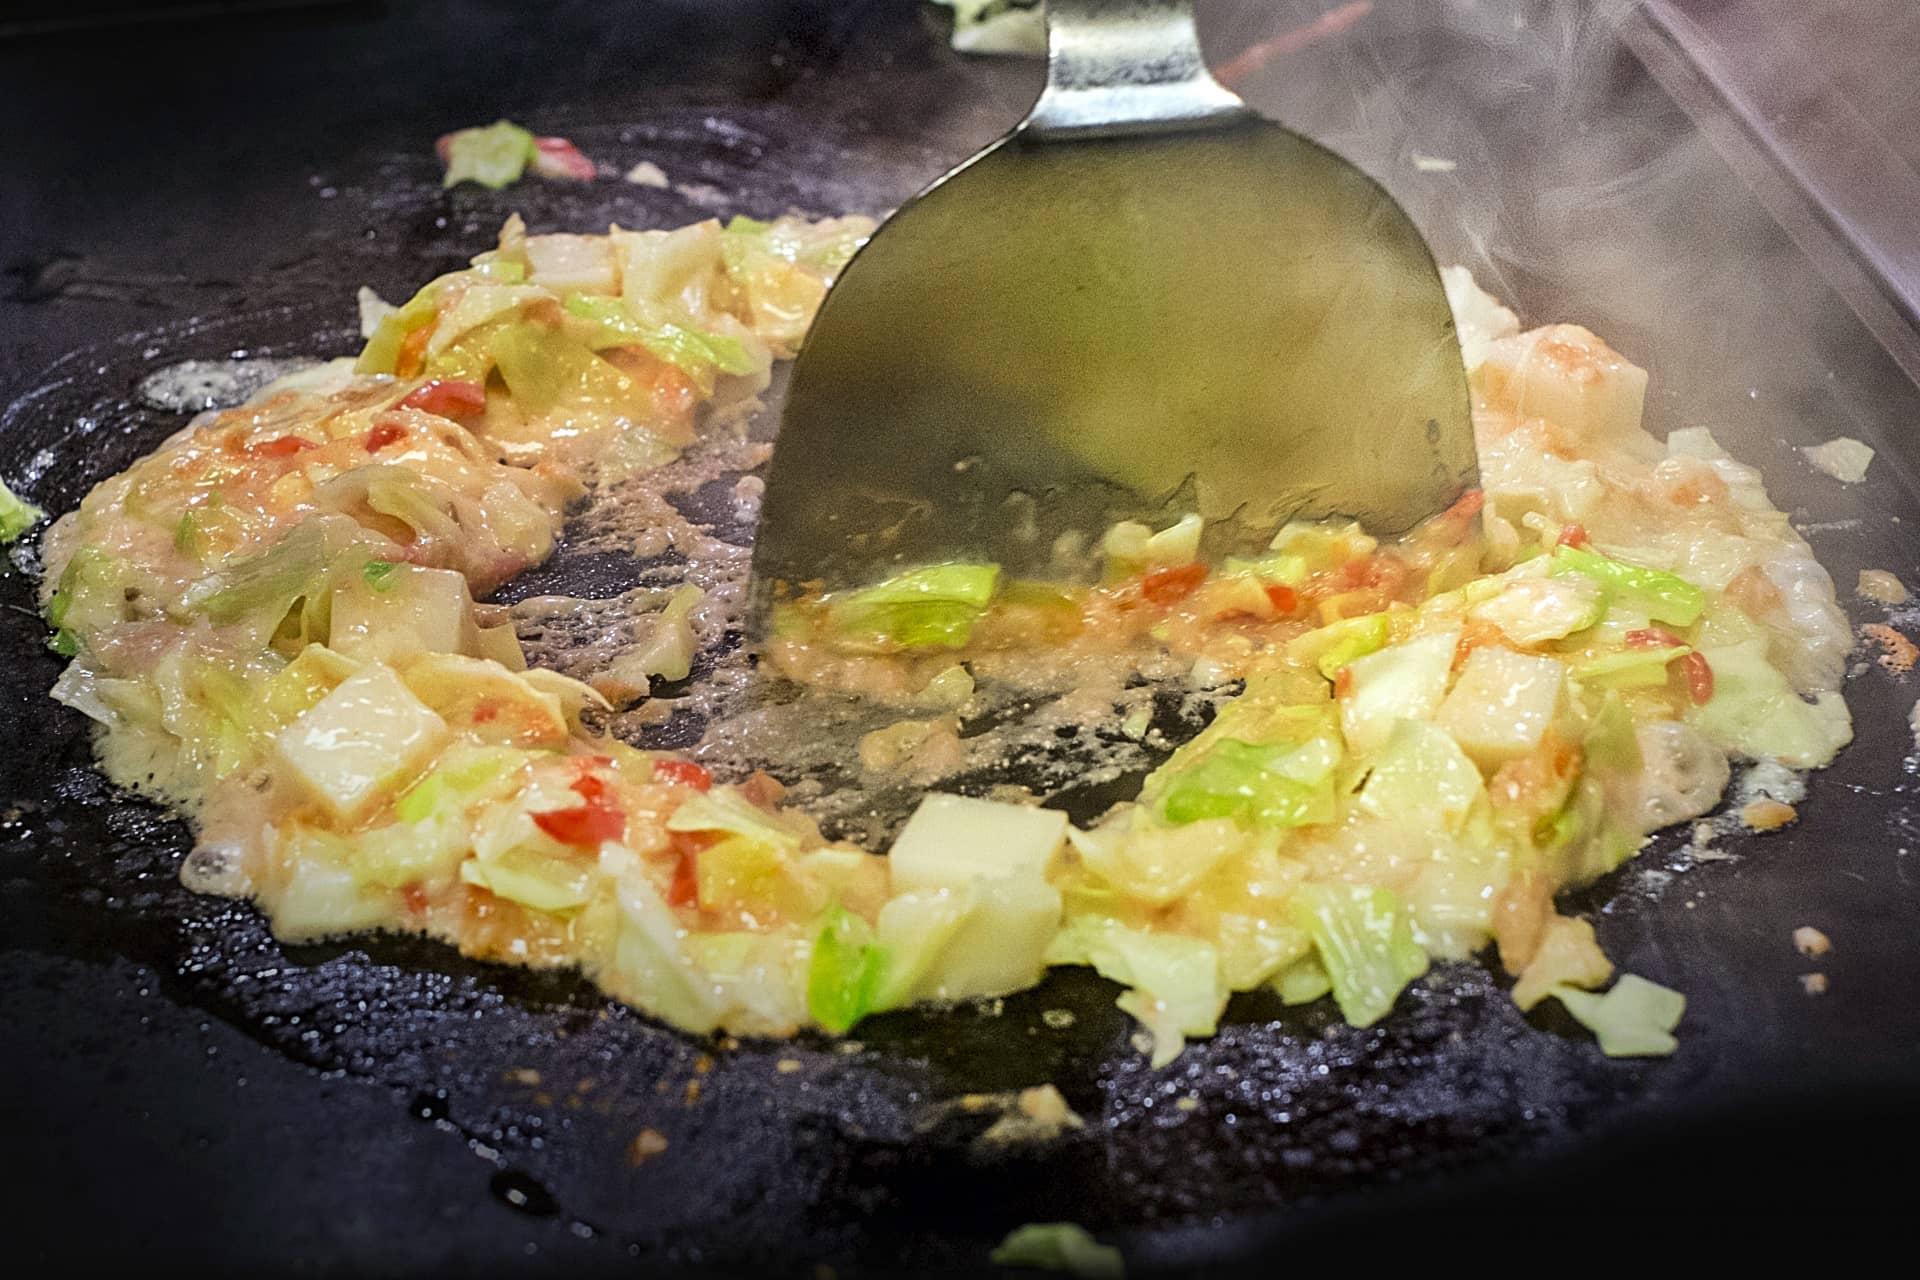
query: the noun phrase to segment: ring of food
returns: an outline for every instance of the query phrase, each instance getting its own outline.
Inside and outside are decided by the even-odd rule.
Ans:
[[[1100,545],[1101,580],[1080,586],[1006,580],[992,564],[927,565],[866,589],[789,602],[765,656],[787,680],[957,706],[980,680],[1016,680],[1037,663],[1176,661],[1203,684],[1246,683],[1208,726],[1090,829],[1037,805],[929,794],[883,855],[823,837],[766,774],[731,780],[582,728],[595,689],[526,663],[509,618],[475,599],[546,556],[585,483],[660,466],[694,438],[697,416],[751,403],[871,224],[787,218],[655,231],[529,236],[514,218],[497,247],[393,309],[370,300],[363,353],[280,381],[240,408],[202,416],[52,526],[44,538],[43,608],[69,664],[53,695],[98,722],[98,760],[111,779],[180,808],[198,828],[189,884],[256,900],[285,940],[377,929],[425,932],[489,960],[578,967],[609,993],[690,1032],[843,1033],[873,1011],[1016,991],[1056,964],[1089,965],[1127,989],[1119,1001],[1150,1032],[1156,1065],[1214,1029],[1231,992],[1268,986],[1292,1003],[1331,995],[1349,1023],[1373,1023],[1431,963],[1495,947],[1523,1008],[1554,994],[1615,1053],[1669,1052],[1681,998],[1629,974],[1617,983],[1588,923],[1556,914],[1554,894],[1620,866],[1655,830],[1712,810],[1738,757],[1801,770],[1826,764],[1852,732],[1839,684],[1850,639],[1829,579],[1750,470],[1693,427],[1657,441],[1640,427],[1645,375],[1582,327],[1527,331],[1458,269],[1447,272],[1473,386],[1484,489],[1393,545],[1348,524],[1289,524],[1263,556],[1202,563],[1200,521],[1116,526]],[[693,638],[669,615],[631,667],[644,676],[685,677]]]

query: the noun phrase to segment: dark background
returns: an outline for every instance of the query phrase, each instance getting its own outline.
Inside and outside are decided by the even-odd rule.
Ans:
[[[1446,966],[1367,1032],[1244,999],[1219,1037],[1157,1074],[1130,1052],[1110,986],[1067,972],[993,1016],[879,1018],[851,1056],[820,1042],[703,1052],[566,979],[467,965],[436,946],[387,940],[281,949],[245,906],[192,897],[174,881],[185,832],[93,777],[80,718],[44,700],[58,665],[42,653],[26,575],[0,577],[0,726],[0,998],[4,1237],[19,1258],[348,1274],[703,1266],[733,1272],[968,1270],[1017,1222],[1070,1216],[1123,1243],[1138,1268],[1294,1259],[1304,1250],[1393,1245],[1385,1221],[1633,1237],[1639,1218],[1757,1214],[1747,1233],[1838,1210],[1883,1227],[1910,1204],[1909,1154],[1920,1131],[1920,912],[1907,712],[1919,690],[1872,667],[1848,686],[1861,740],[1814,782],[1799,827],[1731,845],[1735,861],[1692,865],[1666,843],[1580,898],[1620,966],[1687,991],[1691,1004],[1673,1060],[1611,1063],[1551,1014],[1523,1020],[1483,966]],[[347,4],[0,39],[0,474],[57,512],[180,423],[131,394],[144,371],[187,356],[349,351],[357,285],[396,297],[483,247],[514,208],[537,230],[672,225],[716,213],[883,211],[1013,122],[1038,84],[1033,64],[954,57],[935,12],[906,2]],[[1913,435],[1920,399],[1899,365],[1914,309],[1871,236],[1900,234],[1883,201],[1915,180],[1914,20],[1908,7],[1693,4],[1663,7],[1623,29],[1662,74],[1656,83],[1622,43],[1616,6],[1381,1],[1365,19],[1239,85],[1259,106],[1360,160],[1409,205],[1445,260],[1465,261],[1530,319],[1586,322],[1652,371],[1654,429],[1702,421],[1756,465],[1847,593],[1861,566],[1920,579]],[[615,173],[651,158],[694,194],[620,183],[441,192],[430,143],[441,131],[506,116],[573,139]],[[1047,1151],[984,1157],[942,1098],[1056,1080],[1090,1128]],[[1317,16],[1320,3],[1202,5],[1215,61]],[[1844,432],[1882,450],[1866,485],[1846,490],[1807,468],[1795,448]],[[1779,82],[1790,49],[1800,117],[1753,109]],[[668,1153],[635,1169],[623,1152],[642,1124],[669,1134]],[[1787,939],[1807,922],[1833,935],[1834,954],[1809,963]],[[1881,157],[1857,186],[1819,181],[1863,149]],[[1717,52],[1750,101],[1698,69]],[[1796,976],[1818,967],[1833,989],[1809,1000]],[[1060,1006],[1080,1015],[1065,1033],[1037,1016]],[[1452,158],[1453,172],[1421,173],[1413,154]]]

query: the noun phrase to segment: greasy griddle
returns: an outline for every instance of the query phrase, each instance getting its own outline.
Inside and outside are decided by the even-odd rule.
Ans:
[[[1859,735],[1781,835],[1724,842],[1732,861],[1689,862],[1672,835],[1579,898],[1616,963],[1688,993],[1681,1051],[1671,1060],[1609,1061],[1553,1011],[1522,1018],[1487,965],[1441,965],[1373,1029],[1256,996],[1236,997],[1219,1035],[1151,1072],[1108,985],[1076,969],[990,1007],[872,1018],[850,1046],[814,1039],[724,1048],[669,1032],[572,977],[473,964],[438,944],[383,938],[284,948],[248,905],[188,894],[176,881],[186,828],[93,774],[82,718],[44,700],[57,670],[18,570],[0,577],[0,700],[10,741],[0,761],[0,1024],[10,1028],[0,1124],[10,1143],[9,1237],[27,1257],[130,1259],[151,1246],[237,1270],[594,1270],[700,1263],[724,1271],[970,1269],[1012,1224],[1069,1217],[1125,1244],[1138,1266],[1236,1262],[1415,1211],[1678,1208],[1889,1192],[1843,1158],[1912,1129],[1920,976],[1909,686],[1871,665],[1847,688]],[[914,5],[714,4],[374,7],[228,29],[0,48],[0,91],[19,120],[0,220],[10,290],[0,306],[0,472],[58,511],[184,422],[132,394],[143,375],[184,358],[351,352],[354,286],[396,297],[483,247],[514,208],[537,230],[673,225],[711,214],[882,212],[1013,120],[1038,81],[1032,64],[960,60]],[[1606,31],[1557,6],[1516,3],[1461,10],[1382,4],[1361,25],[1242,84],[1251,99],[1380,173],[1450,260],[1468,262],[1527,319],[1586,322],[1652,371],[1651,424],[1710,423],[1806,531],[1857,623],[1883,616],[1848,592],[1862,566],[1920,577],[1911,429],[1920,397]],[[604,164],[652,159],[692,193],[610,183],[441,193],[430,143],[441,130],[506,114],[571,138]],[[1048,1146],[987,1151],[974,1141],[990,1117],[939,1103],[1044,1082],[1056,1084],[1089,1125]],[[565,551],[510,592],[610,593],[656,576],[664,566]],[[1315,15],[1316,5],[1220,5],[1207,14],[1217,57]],[[1847,489],[1808,468],[1795,449],[1843,432],[1882,450],[1867,484]],[[1787,940],[1805,922],[1831,933],[1837,950],[1815,965]],[[644,1127],[667,1136],[667,1151],[636,1166],[628,1146]],[[1098,787],[1060,800],[1085,819],[1117,796]],[[1833,986],[1809,1000],[1795,977],[1817,966]],[[1416,170],[1413,152],[1455,160],[1451,173]],[[1821,1161],[1817,1185],[1791,1180],[1799,1157]]]

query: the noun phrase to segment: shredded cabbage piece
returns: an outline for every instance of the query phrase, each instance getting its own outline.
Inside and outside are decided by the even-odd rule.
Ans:
[[[0,546],[12,542],[46,516],[43,509],[18,497],[4,482],[0,480]]]
[[[1680,993],[1630,973],[1622,975],[1610,990],[1599,995],[1564,984],[1553,985],[1546,994],[1558,999],[1573,1017],[1596,1035],[1603,1053],[1610,1057],[1661,1056],[1671,1055],[1679,1045],[1672,1033],[1684,1014],[1687,999]]]
[[[991,1253],[990,1260],[997,1265],[1061,1271],[1090,1280],[1118,1280],[1125,1275],[1124,1260],[1118,1248],[1101,1244],[1082,1227],[1072,1222],[1026,1224],[1013,1230]]]
[[[527,129],[503,119],[487,126],[460,130],[447,136],[442,143],[444,164],[443,187],[451,188],[464,181],[494,189],[501,189],[518,181],[539,156],[534,135]]]

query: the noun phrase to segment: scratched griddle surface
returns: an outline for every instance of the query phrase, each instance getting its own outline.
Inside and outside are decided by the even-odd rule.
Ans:
[[[1249,1266],[1418,1215],[1886,1205],[1898,1191],[1861,1164],[1915,1133],[1920,828],[1905,715],[1919,691],[1871,667],[1849,685],[1859,741],[1813,784],[1797,828],[1730,846],[1734,860],[1690,865],[1669,840],[1579,899],[1618,964],[1688,992],[1682,1051],[1666,1062],[1608,1062],[1551,1014],[1523,1020],[1485,967],[1441,966],[1383,1025],[1357,1032],[1314,1010],[1237,1000],[1220,1035],[1157,1074],[1132,1050],[1110,986],[1071,970],[989,1012],[873,1019],[855,1049],[814,1041],[719,1050],[654,1026],[572,979],[469,964],[437,945],[385,939],[282,948],[247,906],[188,895],[174,878],[186,831],[94,776],[80,718],[44,700],[54,676],[24,574],[0,576],[0,797],[0,1131],[6,1142],[5,1238],[26,1259],[199,1262],[232,1272],[479,1274],[700,1266],[725,1273],[971,1271],[1012,1224],[1070,1217],[1125,1245],[1136,1267]],[[708,2],[386,5],[0,46],[0,95],[12,124],[0,164],[0,473],[56,511],[180,424],[131,394],[145,372],[188,357],[348,352],[356,285],[396,297],[481,248],[514,208],[537,230],[672,225],[713,213],[883,211],[1013,121],[1036,83],[1032,64],[959,60],[914,5]],[[1918,397],[1676,111],[1578,10],[1509,0],[1472,7],[1382,3],[1363,22],[1243,84],[1257,103],[1353,155],[1393,185],[1448,259],[1468,262],[1530,318],[1587,322],[1652,371],[1654,424],[1709,423],[1766,477],[1844,588],[1867,565],[1920,579],[1914,452]],[[504,115],[565,135],[617,170],[651,158],[687,189],[658,191],[620,183],[441,193],[430,144],[439,131]],[[957,1094],[1055,1082],[1089,1126],[1048,1148],[992,1153],[972,1144],[983,1122],[939,1107]],[[1217,57],[1314,17],[1318,5],[1203,5]],[[1808,469],[1795,448],[1844,432],[1882,450],[1867,483],[1849,490]],[[1829,995],[1806,998],[1788,934],[1808,922],[1833,935]],[[588,594],[646,569],[562,554],[541,581]],[[643,1127],[667,1136],[665,1152],[635,1167],[627,1148]]]

